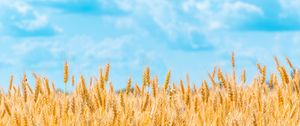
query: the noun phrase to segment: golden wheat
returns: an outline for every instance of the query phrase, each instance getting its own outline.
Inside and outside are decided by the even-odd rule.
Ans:
[[[168,71],[164,82],[159,83],[157,75],[150,79],[150,70],[147,66],[143,74],[143,79],[141,84],[137,83],[133,86],[133,78],[128,79],[125,89],[121,91],[114,91],[113,80],[109,80],[110,64],[105,65],[104,73],[100,67],[99,74],[99,78],[90,78],[90,83],[86,85],[85,78],[81,75],[78,82],[75,83],[75,77],[72,73],[72,84],[75,88],[69,92],[62,92],[56,88],[54,82],[50,90],[49,81],[47,77],[42,77],[34,73],[35,84],[30,84],[25,73],[20,85],[14,85],[12,74],[7,93],[0,91],[0,101],[1,105],[0,110],[0,125],[16,125],[20,126],[47,125],[102,125],[106,126],[117,125],[148,125],[152,126],[161,125],[189,125],[193,126],[204,125],[294,125],[300,125],[300,91],[299,87],[300,77],[299,71],[295,69],[290,60],[286,57],[289,66],[293,71],[292,75],[288,74],[288,69],[280,65],[278,59],[274,57],[277,67],[278,73],[270,73],[270,76],[266,71],[266,66],[257,65],[258,70],[257,75],[253,80],[246,81],[246,70],[243,70],[239,79],[241,83],[236,82],[235,71],[236,67],[234,53],[232,53],[231,65],[234,73],[230,74],[222,73],[221,69],[216,66],[209,76],[210,83],[203,79],[202,85],[198,87],[192,82],[187,73],[186,81],[180,80],[178,83],[171,80],[171,71]],[[68,83],[69,67],[66,61],[64,69],[64,84]],[[32,85],[36,88],[33,91],[30,85]],[[279,72],[280,78],[276,78]],[[217,80],[215,80],[215,74],[217,74]],[[109,84],[108,90],[105,85]]]

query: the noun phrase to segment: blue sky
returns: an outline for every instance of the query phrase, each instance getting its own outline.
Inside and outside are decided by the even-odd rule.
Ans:
[[[300,0],[244,0],[240,1],[230,0],[187,0],[183,1],[177,0],[172,1],[150,0],[42,0],[38,1],[30,0],[17,0],[13,1],[7,0],[0,0],[0,84],[3,88],[7,88],[10,74],[14,74],[16,78],[15,84],[19,82],[22,74],[26,71],[29,75],[32,71],[48,77],[56,83],[59,87],[63,87],[63,63],[68,60],[71,64],[70,72],[78,76],[82,74],[86,76],[97,76],[99,67],[107,63],[111,63],[111,79],[117,89],[125,87],[128,78],[133,77],[136,82],[140,82],[143,69],[149,65],[151,69],[151,73],[159,76],[162,82],[168,69],[172,69],[172,79],[176,82],[181,78],[185,78],[185,74],[189,73],[193,81],[199,86],[202,79],[207,79],[207,72],[211,71],[215,65],[220,66],[225,71],[230,71],[230,55],[233,50],[236,55],[237,70],[247,69],[250,78],[256,73],[255,63],[266,64],[269,72],[274,71],[273,56],[277,56],[283,61],[285,56],[289,56],[296,66],[299,66],[300,28]]]

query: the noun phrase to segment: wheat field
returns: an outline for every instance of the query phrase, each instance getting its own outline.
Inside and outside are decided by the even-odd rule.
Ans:
[[[65,91],[58,91],[55,87],[54,83],[50,84],[48,79],[39,75],[33,74],[35,81],[32,88],[27,80],[26,72],[20,84],[14,84],[13,76],[11,76],[9,87],[7,91],[1,91],[0,125],[34,126],[71,125],[69,126],[82,125],[112,126],[115,125],[126,126],[130,125],[137,126],[153,126],[166,125],[175,126],[228,125],[239,126],[286,125],[299,125],[300,97],[299,84],[300,72],[294,68],[290,60],[286,57],[289,67],[283,67],[275,56],[274,58],[277,65],[277,71],[267,76],[266,66],[257,64],[258,72],[254,79],[246,81],[246,72],[244,69],[241,75],[236,75],[236,71],[234,59],[234,54],[232,54],[232,72],[228,73],[223,73],[221,68],[215,67],[213,71],[208,74],[209,80],[204,80],[199,88],[191,83],[188,74],[185,80],[180,80],[180,82],[172,82],[170,70],[165,77],[163,83],[158,83],[158,77],[150,74],[150,69],[146,68],[144,71],[142,84],[132,84],[132,78],[129,79],[125,90],[115,91],[111,80],[109,80],[110,64],[106,65],[103,70],[100,68],[98,78],[89,78],[89,82],[82,76],[76,78],[69,73],[69,65],[65,62],[64,71],[64,80],[65,86],[72,85],[76,90],[70,91],[65,87]],[[292,75],[287,72],[293,70]]]

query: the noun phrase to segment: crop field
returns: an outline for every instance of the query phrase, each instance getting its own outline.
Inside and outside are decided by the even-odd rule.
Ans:
[[[65,62],[64,69],[64,80],[65,86],[72,85],[75,90],[69,91],[66,87],[63,92],[55,88],[55,83],[50,83],[50,81],[45,77],[33,73],[35,84],[30,84],[27,80],[27,76],[25,73],[22,81],[15,81],[12,74],[8,90],[0,92],[0,125],[32,126],[51,125],[83,125],[111,126],[115,125],[126,126],[130,125],[137,126],[177,126],[226,125],[238,126],[287,125],[300,125],[299,118],[300,120],[300,91],[299,83],[300,75],[298,70],[294,68],[290,60],[285,58],[289,66],[282,66],[275,56],[274,58],[277,65],[275,72],[267,75],[266,66],[257,64],[257,74],[253,80],[246,80],[247,72],[244,70],[241,75],[236,75],[234,55],[232,53],[232,72],[228,73],[222,72],[222,68],[216,67],[208,74],[210,80],[204,80],[200,86],[193,85],[188,76],[183,80],[176,82],[172,82],[172,73],[170,70],[164,78],[159,78],[153,74],[149,68],[145,68],[143,76],[143,80],[141,84],[132,84],[132,77],[128,81],[126,88],[122,90],[115,90],[112,81],[109,76],[110,70],[109,64],[99,69],[99,76],[96,78],[87,78],[83,76],[75,77],[69,71],[69,64]],[[159,83],[158,79],[165,80]],[[290,75],[289,71],[293,71]]]

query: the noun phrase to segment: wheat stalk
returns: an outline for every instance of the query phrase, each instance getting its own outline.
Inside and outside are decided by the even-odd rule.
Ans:
[[[286,56],[286,60],[288,64],[291,69],[294,69],[293,65],[290,59]]]
[[[167,74],[166,79],[164,84],[164,88],[165,92],[169,87],[169,84],[171,73],[170,69]]]

